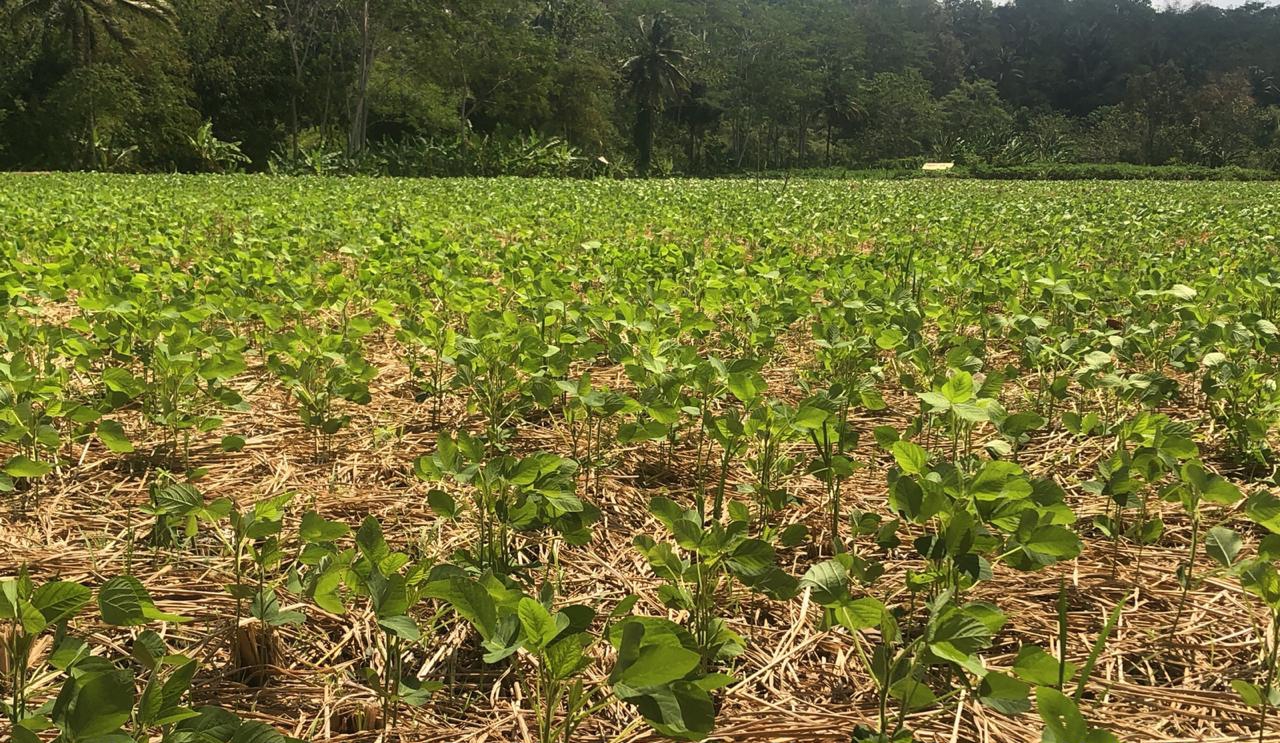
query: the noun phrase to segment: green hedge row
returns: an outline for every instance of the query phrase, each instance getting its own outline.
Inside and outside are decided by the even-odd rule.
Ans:
[[[1194,165],[1138,165],[1123,163],[1041,163],[1018,165],[957,164],[953,169],[942,171],[924,171],[919,168],[923,161],[908,163],[883,162],[871,167],[853,169],[833,167],[792,171],[769,171],[761,173],[743,173],[726,177],[780,179],[795,178],[875,179],[879,180],[932,178],[1002,180],[1154,180],[1177,181],[1280,181],[1280,172],[1232,166],[1216,168]]]

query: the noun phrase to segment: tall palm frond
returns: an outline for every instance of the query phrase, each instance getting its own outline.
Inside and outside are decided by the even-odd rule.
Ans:
[[[680,68],[685,61],[685,53],[676,47],[676,28],[671,18],[665,12],[651,16],[642,16],[638,21],[637,53],[623,63],[621,70],[628,94],[636,106],[636,120],[633,133],[638,155],[637,170],[642,174],[646,173],[650,165],[656,114],[661,110],[665,100],[688,88],[688,79]]]

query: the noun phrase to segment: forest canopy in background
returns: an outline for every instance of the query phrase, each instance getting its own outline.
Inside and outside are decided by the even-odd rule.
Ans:
[[[1238,8],[1159,9],[1135,0],[1019,0],[1002,6],[973,0],[36,0],[0,0],[0,168],[144,171],[364,172],[397,175],[583,175],[602,172],[717,174],[799,168],[904,166],[929,156],[982,166],[1076,163],[1184,164],[1280,170],[1280,7],[1251,3]]]

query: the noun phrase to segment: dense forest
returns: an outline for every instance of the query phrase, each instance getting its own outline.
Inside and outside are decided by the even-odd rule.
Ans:
[[[565,170],[704,174],[790,168],[873,166],[931,156],[994,164],[1053,162],[1230,165],[1280,170],[1280,7],[1251,3],[1232,10],[1205,6],[1159,9],[1142,0],[1022,0],[1000,5],[982,0],[252,0],[0,0],[0,167],[26,169],[354,171],[417,175]]]

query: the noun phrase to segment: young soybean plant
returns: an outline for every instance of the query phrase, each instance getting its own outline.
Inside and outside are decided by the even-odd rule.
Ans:
[[[1116,425],[1115,451],[1098,465],[1098,478],[1084,484],[1085,489],[1096,494],[1109,496],[1109,513],[1094,518],[1094,524],[1117,545],[1122,535],[1140,544],[1151,544],[1163,534],[1164,522],[1159,516],[1149,516],[1149,499],[1170,474],[1179,472],[1182,463],[1195,457],[1199,450],[1190,437],[1191,430],[1186,424],[1172,421],[1166,416],[1143,411]],[[1139,510],[1138,518],[1129,526],[1125,526],[1125,509],[1134,506]]]
[[[170,449],[176,459],[180,451],[184,468],[189,465],[192,432],[207,433],[219,427],[222,421],[218,414],[223,410],[247,411],[248,407],[239,394],[225,384],[227,380],[243,372],[246,367],[241,352],[245,344],[242,340],[207,334],[181,322],[177,322],[151,345],[144,378],[143,409],[146,419],[166,431]]]
[[[1259,709],[1259,742],[1263,739],[1272,709],[1280,706],[1280,589],[1280,521],[1280,497],[1261,490],[1246,501],[1245,512],[1250,521],[1269,532],[1259,543],[1256,556],[1236,563],[1236,559],[1243,545],[1241,537],[1225,527],[1217,527],[1210,531],[1206,543],[1207,552],[1213,559],[1236,575],[1243,589],[1259,598],[1268,611],[1268,627],[1260,632],[1263,664],[1261,683],[1238,679],[1231,682],[1232,687],[1247,705]]]
[[[849,408],[843,404],[844,390],[838,384],[799,403],[790,424],[811,442],[816,454],[809,467],[809,472],[823,482],[830,516],[829,526],[834,553],[845,552],[845,546],[840,537],[840,529],[843,522],[842,484],[860,464],[848,454],[858,441],[857,431],[851,428],[844,416]]]
[[[1179,482],[1162,494],[1165,500],[1178,500],[1191,519],[1191,540],[1186,561],[1177,568],[1177,575],[1180,585],[1179,603],[1170,634],[1175,634],[1185,607],[1188,590],[1195,584],[1194,571],[1195,560],[1202,538],[1202,519],[1201,506],[1203,502],[1221,505],[1232,505],[1244,497],[1236,486],[1220,476],[1207,471],[1199,460],[1189,460],[1183,464],[1179,471]]]
[[[690,634],[665,619],[626,616],[637,597],[626,597],[606,618],[603,630],[598,635],[591,631],[598,614],[588,605],[555,605],[553,592],[547,583],[535,598],[489,572],[473,579],[454,567],[440,566],[433,573],[422,594],[448,603],[458,615],[469,622],[481,637],[487,663],[512,662],[521,655],[529,657],[535,667],[529,675],[517,661],[516,668],[533,701],[538,743],[572,743],[582,723],[617,699],[634,705],[654,730],[667,737],[698,741],[713,730],[715,713],[709,693],[729,682],[729,677],[700,671],[701,657]],[[591,651],[605,637],[617,650],[617,661],[609,676],[612,696],[602,687],[591,687],[583,673],[594,660]]]
[[[630,397],[606,388],[594,386],[589,373],[583,373],[577,381],[557,380],[555,386],[562,398],[561,412],[570,435],[573,459],[581,464],[587,495],[601,493],[601,476],[606,464],[605,455],[608,446],[617,440],[611,421],[621,414],[637,411],[640,406]],[[549,407],[550,401],[544,398],[538,402]]]
[[[645,534],[638,535],[633,543],[649,562],[651,570],[666,583],[659,590],[660,597],[669,608],[688,612],[687,629],[702,658],[700,667],[706,671],[720,661],[733,658],[745,649],[745,641],[718,616],[720,605],[729,586],[734,581],[776,600],[784,600],[794,595],[797,589],[797,580],[777,567],[774,548],[765,541],[749,537],[749,515],[741,504],[731,503],[728,523],[705,519],[694,509],[683,509],[667,497],[654,497],[650,503],[650,511],[667,529],[675,544],[657,541]]]
[[[995,606],[984,602],[958,603],[951,590],[941,592],[926,602],[926,617],[905,634],[891,610],[875,598],[852,598],[849,584],[850,568],[860,565],[856,558],[846,553],[810,569],[800,584],[811,589],[813,599],[827,609],[827,619],[851,632],[858,656],[876,684],[878,718],[877,727],[858,726],[851,737],[855,743],[912,743],[915,739],[906,725],[907,713],[941,704],[964,688],[986,705],[1005,714],[1018,714],[1029,709],[1028,695],[1031,686],[1004,673],[988,669],[981,657],[1007,620]],[[877,630],[875,640],[867,640],[862,633],[867,630]],[[949,689],[941,694],[933,690],[940,680]],[[866,641],[872,645],[870,654],[863,646]],[[897,706],[896,714],[890,711],[891,702]]]
[[[1012,461],[987,460],[972,472],[946,461],[931,463],[924,448],[903,439],[893,440],[892,431],[877,433],[894,457],[897,465],[889,474],[889,506],[903,519],[926,529],[912,544],[925,563],[926,570],[908,573],[908,587],[932,597],[944,591],[962,592],[990,575],[991,563],[998,561],[1028,572],[1078,555],[1083,547],[1079,538],[1068,526],[1076,517],[1064,503],[1062,490],[1049,480],[1032,480]]]
[[[422,479],[435,482],[451,481],[469,493],[471,515],[476,527],[476,543],[458,554],[456,559],[480,572],[490,570],[502,574],[510,574],[527,568],[518,561],[513,536],[516,532],[547,531],[571,544],[582,544],[589,539],[591,525],[598,517],[598,510],[577,497],[575,484],[576,462],[550,453],[536,453],[520,459],[506,455],[489,457],[486,444],[462,431],[455,436],[440,432],[435,453],[417,458],[414,471]],[[427,496],[434,510],[447,518],[457,518],[461,511],[455,497],[438,488]]]
[[[57,646],[44,662],[66,676],[56,698],[19,722],[13,728],[14,743],[38,743],[37,733],[56,729],[55,743],[131,743],[148,740],[164,743],[229,743],[252,740],[264,743],[289,743],[293,742],[262,723],[243,721],[218,707],[191,708],[183,704],[198,665],[195,660],[170,651],[159,633],[147,628],[137,633],[132,642],[128,658],[115,661],[90,653],[85,641],[66,635],[64,622],[91,598],[88,588],[56,581],[34,590],[31,601],[44,607],[59,624]],[[142,584],[127,575],[107,580],[99,590],[98,605],[102,620],[114,626],[140,627],[154,621],[181,622],[187,619],[158,611]],[[0,594],[10,594],[2,586]]]
[[[431,424],[435,427],[439,422],[444,396],[448,390],[447,375],[457,352],[458,334],[443,311],[439,314],[429,311],[405,311],[401,327],[396,333],[396,338],[405,348],[405,360],[417,389],[415,400],[419,402],[431,401]]]
[[[219,498],[206,503],[203,496],[193,484],[177,480],[167,473],[162,473],[149,485],[149,503],[140,510],[155,518],[150,535],[151,544],[156,548],[176,548],[188,544],[198,536],[201,523],[215,524],[230,515],[234,505],[229,498]]]
[[[521,361],[529,350],[541,344],[535,328],[519,325],[512,317],[475,314],[469,320],[469,336],[458,340],[454,376],[450,383],[453,388],[466,391],[469,410],[481,414],[484,424],[484,444],[489,453],[496,454],[506,449],[506,440],[513,435],[511,424],[529,404],[520,375]]]
[[[158,634],[145,629],[134,638],[131,656],[142,666],[146,680],[140,697],[136,691],[137,675],[133,669],[121,667],[100,656],[91,655],[86,644],[80,639],[64,638],[49,662],[54,668],[68,674],[57,697],[40,719],[43,727],[57,728],[57,743],[79,743],[83,741],[122,742],[148,739],[158,733],[161,741],[175,740],[176,724],[201,714],[182,706],[181,702],[196,669],[195,661],[180,655],[171,655]],[[103,621],[114,626],[139,627],[152,622],[186,622],[187,618],[160,612],[141,583],[130,576],[118,576],[103,583],[98,592],[98,607]],[[67,594],[66,608],[79,607],[88,597],[87,590],[78,590],[63,584],[59,591]],[[34,741],[36,736],[15,735],[19,741]]]
[[[301,623],[303,617],[298,612],[281,612],[276,589],[279,579],[276,572],[285,557],[280,536],[283,530],[284,508],[295,496],[295,492],[290,491],[255,503],[251,509],[231,511],[232,535],[231,548],[235,582],[226,588],[237,599],[231,638],[232,647],[231,660],[233,667],[251,683],[262,684],[275,663],[278,649],[274,636],[275,629],[283,625]],[[245,623],[245,600],[249,600],[248,613],[256,622]],[[250,575],[246,575],[245,557],[249,562]]]
[[[24,570],[15,578],[0,582],[0,644],[0,672],[8,697],[0,705],[14,732],[15,740],[24,740],[23,736],[29,734],[31,739],[47,722],[41,714],[29,708],[27,695],[32,680],[54,657],[70,653],[78,641],[69,640],[67,624],[93,598],[90,589],[70,581],[52,581],[36,587]]]
[[[365,683],[380,699],[383,730],[394,726],[401,705],[418,706],[423,705],[442,684],[422,680],[405,668],[406,654],[421,640],[421,631],[409,612],[421,597],[428,570],[426,565],[413,563],[409,555],[391,549],[376,518],[367,517],[355,534],[355,549],[340,549],[335,543],[350,531],[344,524],[326,520],[311,511],[304,515],[299,535],[303,545],[298,562],[307,568],[304,574],[294,576],[291,582],[321,608],[335,614],[345,614],[350,598],[363,599],[372,611],[381,634],[381,668],[371,665],[363,669]]]
[[[0,443],[13,446],[18,451],[0,466],[0,492],[16,491],[15,480],[26,485],[34,501],[38,501],[41,480],[52,471],[57,461],[56,454],[62,440],[55,425],[64,405],[61,398],[67,375],[65,370],[45,373],[39,365],[33,364],[22,354],[14,353],[6,359],[0,359]],[[26,498],[21,497],[15,504],[15,511],[22,512]]]
[[[377,370],[364,359],[360,343],[361,333],[355,328],[348,327],[335,331],[316,330],[299,323],[287,333],[272,338],[268,366],[295,398],[302,424],[312,434],[316,459],[320,460],[330,453],[333,436],[350,422],[350,416],[340,412],[337,405],[343,400],[363,405],[371,400],[368,387]]]
[[[531,698],[539,743],[570,743],[579,725],[610,701],[599,690],[587,687],[582,673],[592,662],[590,651],[599,639],[590,630],[597,613],[585,604],[554,607],[550,583],[545,585],[538,598],[531,597],[489,572],[475,579],[450,566],[442,566],[433,572],[431,581],[424,587],[423,596],[444,600],[461,618],[468,621],[481,637],[485,663],[500,663],[522,652],[533,660],[534,667],[531,675],[527,675],[519,663],[513,662]]]

